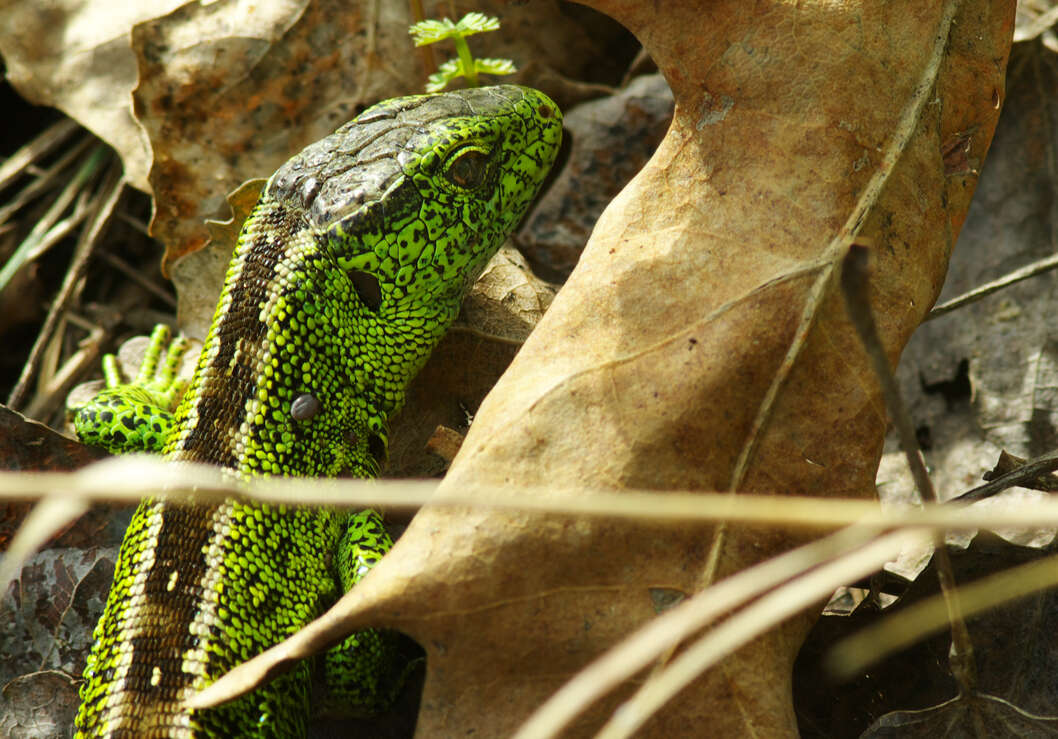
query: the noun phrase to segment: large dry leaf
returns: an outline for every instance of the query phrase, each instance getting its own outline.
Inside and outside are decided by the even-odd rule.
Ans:
[[[677,97],[673,126],[650,163],[606,210],[567,285],[480,410],[441,491],[458,491],[481,484],[708,489],[847,497],[870,496],[886,423],[879,392],[835,288],[837,267],[853,237],[873,245],[870,296],[883,342],[894,364],[908,337],[935,299],[977,178],[952,152],[983,158],[998,116],[1015,4],[1009,0],[953,2],[756,3],[750,13],[742,1],[649,4],[599,0],[592,5],[612,14],[641,38]],[[369,622],[397,625],[424,645],[429,660],[418,734],[505,736],[578,668],[656,614],[656,592],[689,594],[799,542],[800,535],[725,526],[640,526],[602,519],[581,520],[492,509],[426,509],[417,516],[391,554],[325,618],[257,663],[262,664]],[[797,731],[790,702],[790,666],[811,617],[804,616],[755,641],[693,684],[645,727],[644,735],[785,736]],[[573,733],[590,731],[614,707],[612,703],[586,711]]]
[[[749,16],[740,2],[648,10],[636,3],[606,6],[641,38],[670,82],[678,103],[673,127],[652,162],[607,210],[564,292],[485,404],[445,484],[449,490],[473,482],[693,488],[849,496],[869,495],[886,422],[875,385],[833,285],[833,273],[848,238],[858,231],[875,245],[871,301],[893,360],[935,297],[976,179],[972,173],[947,171],[944,154],[952,139],[966,135],[973,156],[983,157],[997,119],[1013,3],[965,3],[947,30],[948,8],[915,3],[773,4]],[[429,667],[419,728],[422,735],[506,732],[580,664],[652,615],[651,586],[691,592],[795,543],[784,533],[725,529],[656,530],[599,522],[561,523],[512,513],[430,511],[416,518],[389,564],[389,612],[429,650]],[[655,736],[706,726],[713,736],[793,733],[789,670],[805,624],[795,623],[754,643],[699,681],[648,727]],[[413,587],[419,573],[438,568],[438,551],[449,553],[440,574],[460,586],[456,595]],[[406,616],[419,595],[434,613],[424,621]],[[373,585],[386,589],[383,571]]]

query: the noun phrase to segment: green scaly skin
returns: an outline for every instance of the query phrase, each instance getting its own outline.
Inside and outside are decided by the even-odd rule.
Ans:
[[[262,475],[371,477],[377,474],[387,451],[387,419],[402,405],[406,386],[458,313],[463,293],[523,216],[555,158],[561,138],[561,115],[549,98],[529,88],[501,86],[385,101],[293,158],[276,172],[243,228],[195,374],[173,417],[165,409],[179,393],[172,375],[182,345],[176,344],[159,375],[156,365],[167,335],[155,333],[148,363],[131,390],[111,367],[107,389],[78,413],[78,432],[115,451],[161,448],[168,459],[217,464],[243,477]],[[236,665],[296,632],[363,576],[390,544],[375,512],[350,515],[331,510],[228,501],[218,506],[181,506],[145,499],[125,535],[112,587],[88,662],[76,726],[77,737],[297,737],[305,734],[314,686],[322,683],[325,705],[351,715],[373,712],[390,702],[408,668],[395,657],[393,635],[376,631],[356,633],[315,664],[308,662],[247,696],[212,710],[188,712],[181,702]]]

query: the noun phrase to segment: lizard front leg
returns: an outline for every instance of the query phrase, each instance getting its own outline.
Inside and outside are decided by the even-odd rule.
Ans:
[[[170,329],[160,323],[154,329],[137,376],[130,382],[124,382],[115,357],[109,354],[103,357],[104,389],[75,411],[74,428],[83,443],[104,448],[114,454],[137,452],[161,453],[173,427],[175,410],[186,389],[186,381],[178,377],[179,366],[190,345],[186,338],[179,337],[169,343]],[[164,351],[165,363],[158,367]]]

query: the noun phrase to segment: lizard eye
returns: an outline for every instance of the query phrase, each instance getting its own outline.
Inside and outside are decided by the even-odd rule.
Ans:
[[[484,179],[488,158],[485,153],[479,150],[470,148],[464,150],[448,165],[445,175],[452,183],[462,188],[471,189],[481,184]]]

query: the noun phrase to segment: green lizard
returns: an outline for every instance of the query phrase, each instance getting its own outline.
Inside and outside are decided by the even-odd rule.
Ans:
[[[370,477],[377,474],[387,451],[386,420],[403,404],[405,388],[459,311],[463,293],[528,209],[556,155],[561,137],[561,113],[545,95],[525,87],[502,86],[384,101],[292,158],[274,174],[241,232],[197,368],[174,415],[167,410],[180,392],[173,371],[184,345],[175,341],[163,371],[155,369],[168,334],[156,331],[140,378],[124,386],[112,365],[106,366],[108,388],[78,412],[75,424],[84,439],[117,451],[161,449],[168,459],[217,464],[243,477],[265,475]],[[148,499],[141,503],[124,538],[112,587],[86,668],[76,729],[77,737],[295,737],[305,734],[313,685],[325,685],[324,703],[352,714],[373,712],[391,700],[407,668],[394,664],[392,640],[386,632],[358,632],[313,665],[308,662],[245,697],[216,709],[188,712],[182,702],[234,666],[294,633],[356,582],[390,544],[377,514],[267,505],[232,499],[221,505],[179,505]]]

